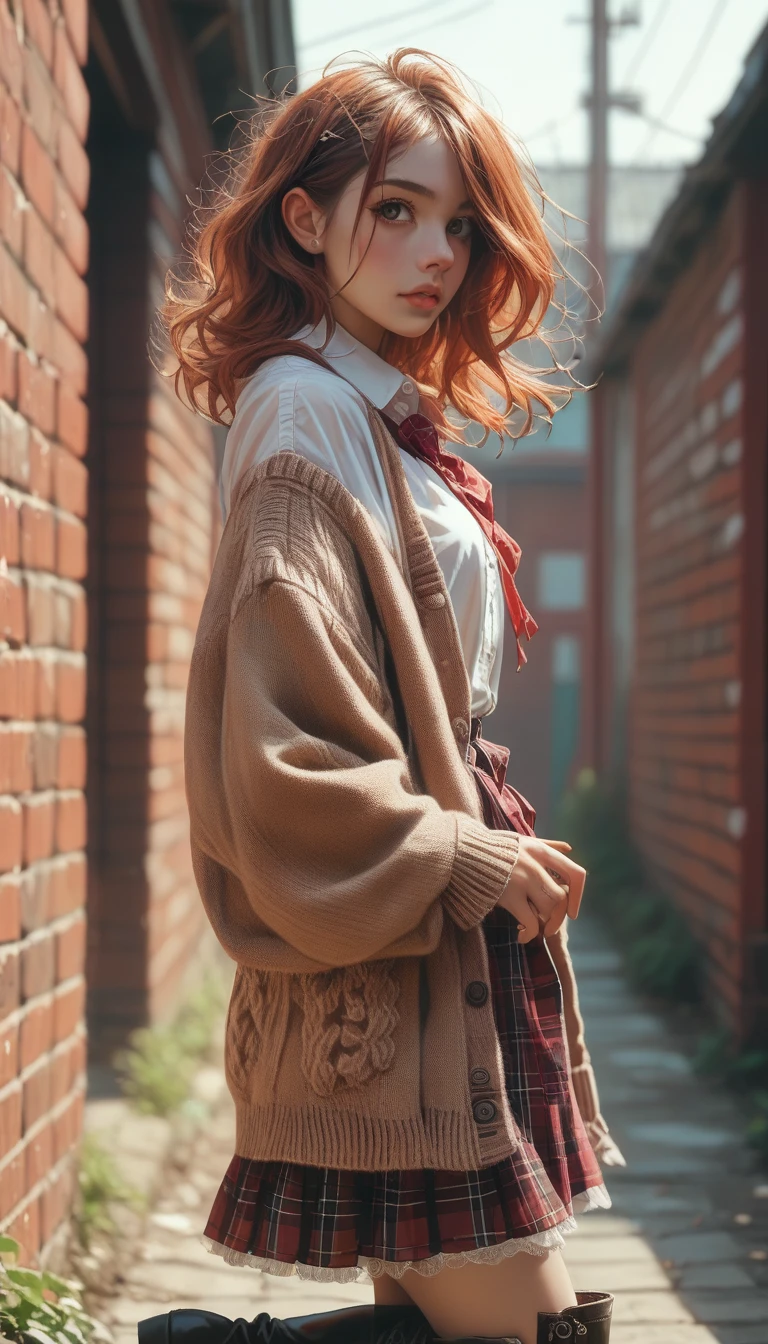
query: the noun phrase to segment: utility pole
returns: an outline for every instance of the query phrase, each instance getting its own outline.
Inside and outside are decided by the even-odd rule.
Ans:
[[[608,63],[609,25],[607,11],[607,0],[592,0],[591,39],[591,91],[589,99],[590,129],[590,151],[588,205],[588,254],[590,262],[597,272],[590,279],[590,292],[598,306],[602,310],[601,294],[606,278],[606,229],[608,161],[608,114],[609,110]]]

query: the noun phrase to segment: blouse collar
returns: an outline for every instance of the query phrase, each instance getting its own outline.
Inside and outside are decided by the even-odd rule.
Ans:
[[[321,352],[333,367],[381,410],[385,411],[398,424],[406,417],[418,411],[420,398],[418,387],[401,372],[359,341],[337,322],[335,330],[327,346]],[[291,339],[298,340],[318,350],[323,344],[327,328],[324,316],[315,327],[304,325]]]

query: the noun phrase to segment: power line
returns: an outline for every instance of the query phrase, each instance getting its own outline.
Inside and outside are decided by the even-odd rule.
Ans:
[[[669,0],[660,0],[632,62],[622,78],[622,82],[626,87],[636,75],[646,57],[663,19],[669,11]]]
[[[673,110],[689,83],[695,72],[720,20],[728,7],[729,0],[715,0],[714,4],[706,24],[686,66],[683,70],[667,101],[656,119],[659,123],[664,123],[669,113]],[[658,128],[653,128],[640,148],[632,164],[637,164],[646,152],[658,133]]]
[[[307,43],[300,44],[302,52],[332,42],[349,38],[355,39],[357,35],[374,28],[385,27],[401,20],[413,20],[432,10],[444,10],[451,0],[432,0],[432,2],[421,6],[416,16],[412,7],[343,29],[328,33]],[[433,20],[437,26],[450,21],[491,7],[495,0],[480,0],[480,2],[462,10]]]

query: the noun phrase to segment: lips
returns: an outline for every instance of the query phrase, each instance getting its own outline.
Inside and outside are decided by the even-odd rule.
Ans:
[[[402,295],[410,305],[418,308],[427,310],[435,308],[438,305],[440,297],[437,291],[428,289],[424,290],[416,290]]]

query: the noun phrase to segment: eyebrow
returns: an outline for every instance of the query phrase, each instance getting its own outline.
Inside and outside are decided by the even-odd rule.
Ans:
[[[431,189],[421,184],[406,179],[394,178],[390,178],[381,180],[372,184],[372,187],[391,185],[402,188],[432,199],[436,199],[436,193]],[[470,208],[474,208],[472,200],[466,199],[458,205],[457,210],[461,210]]]

